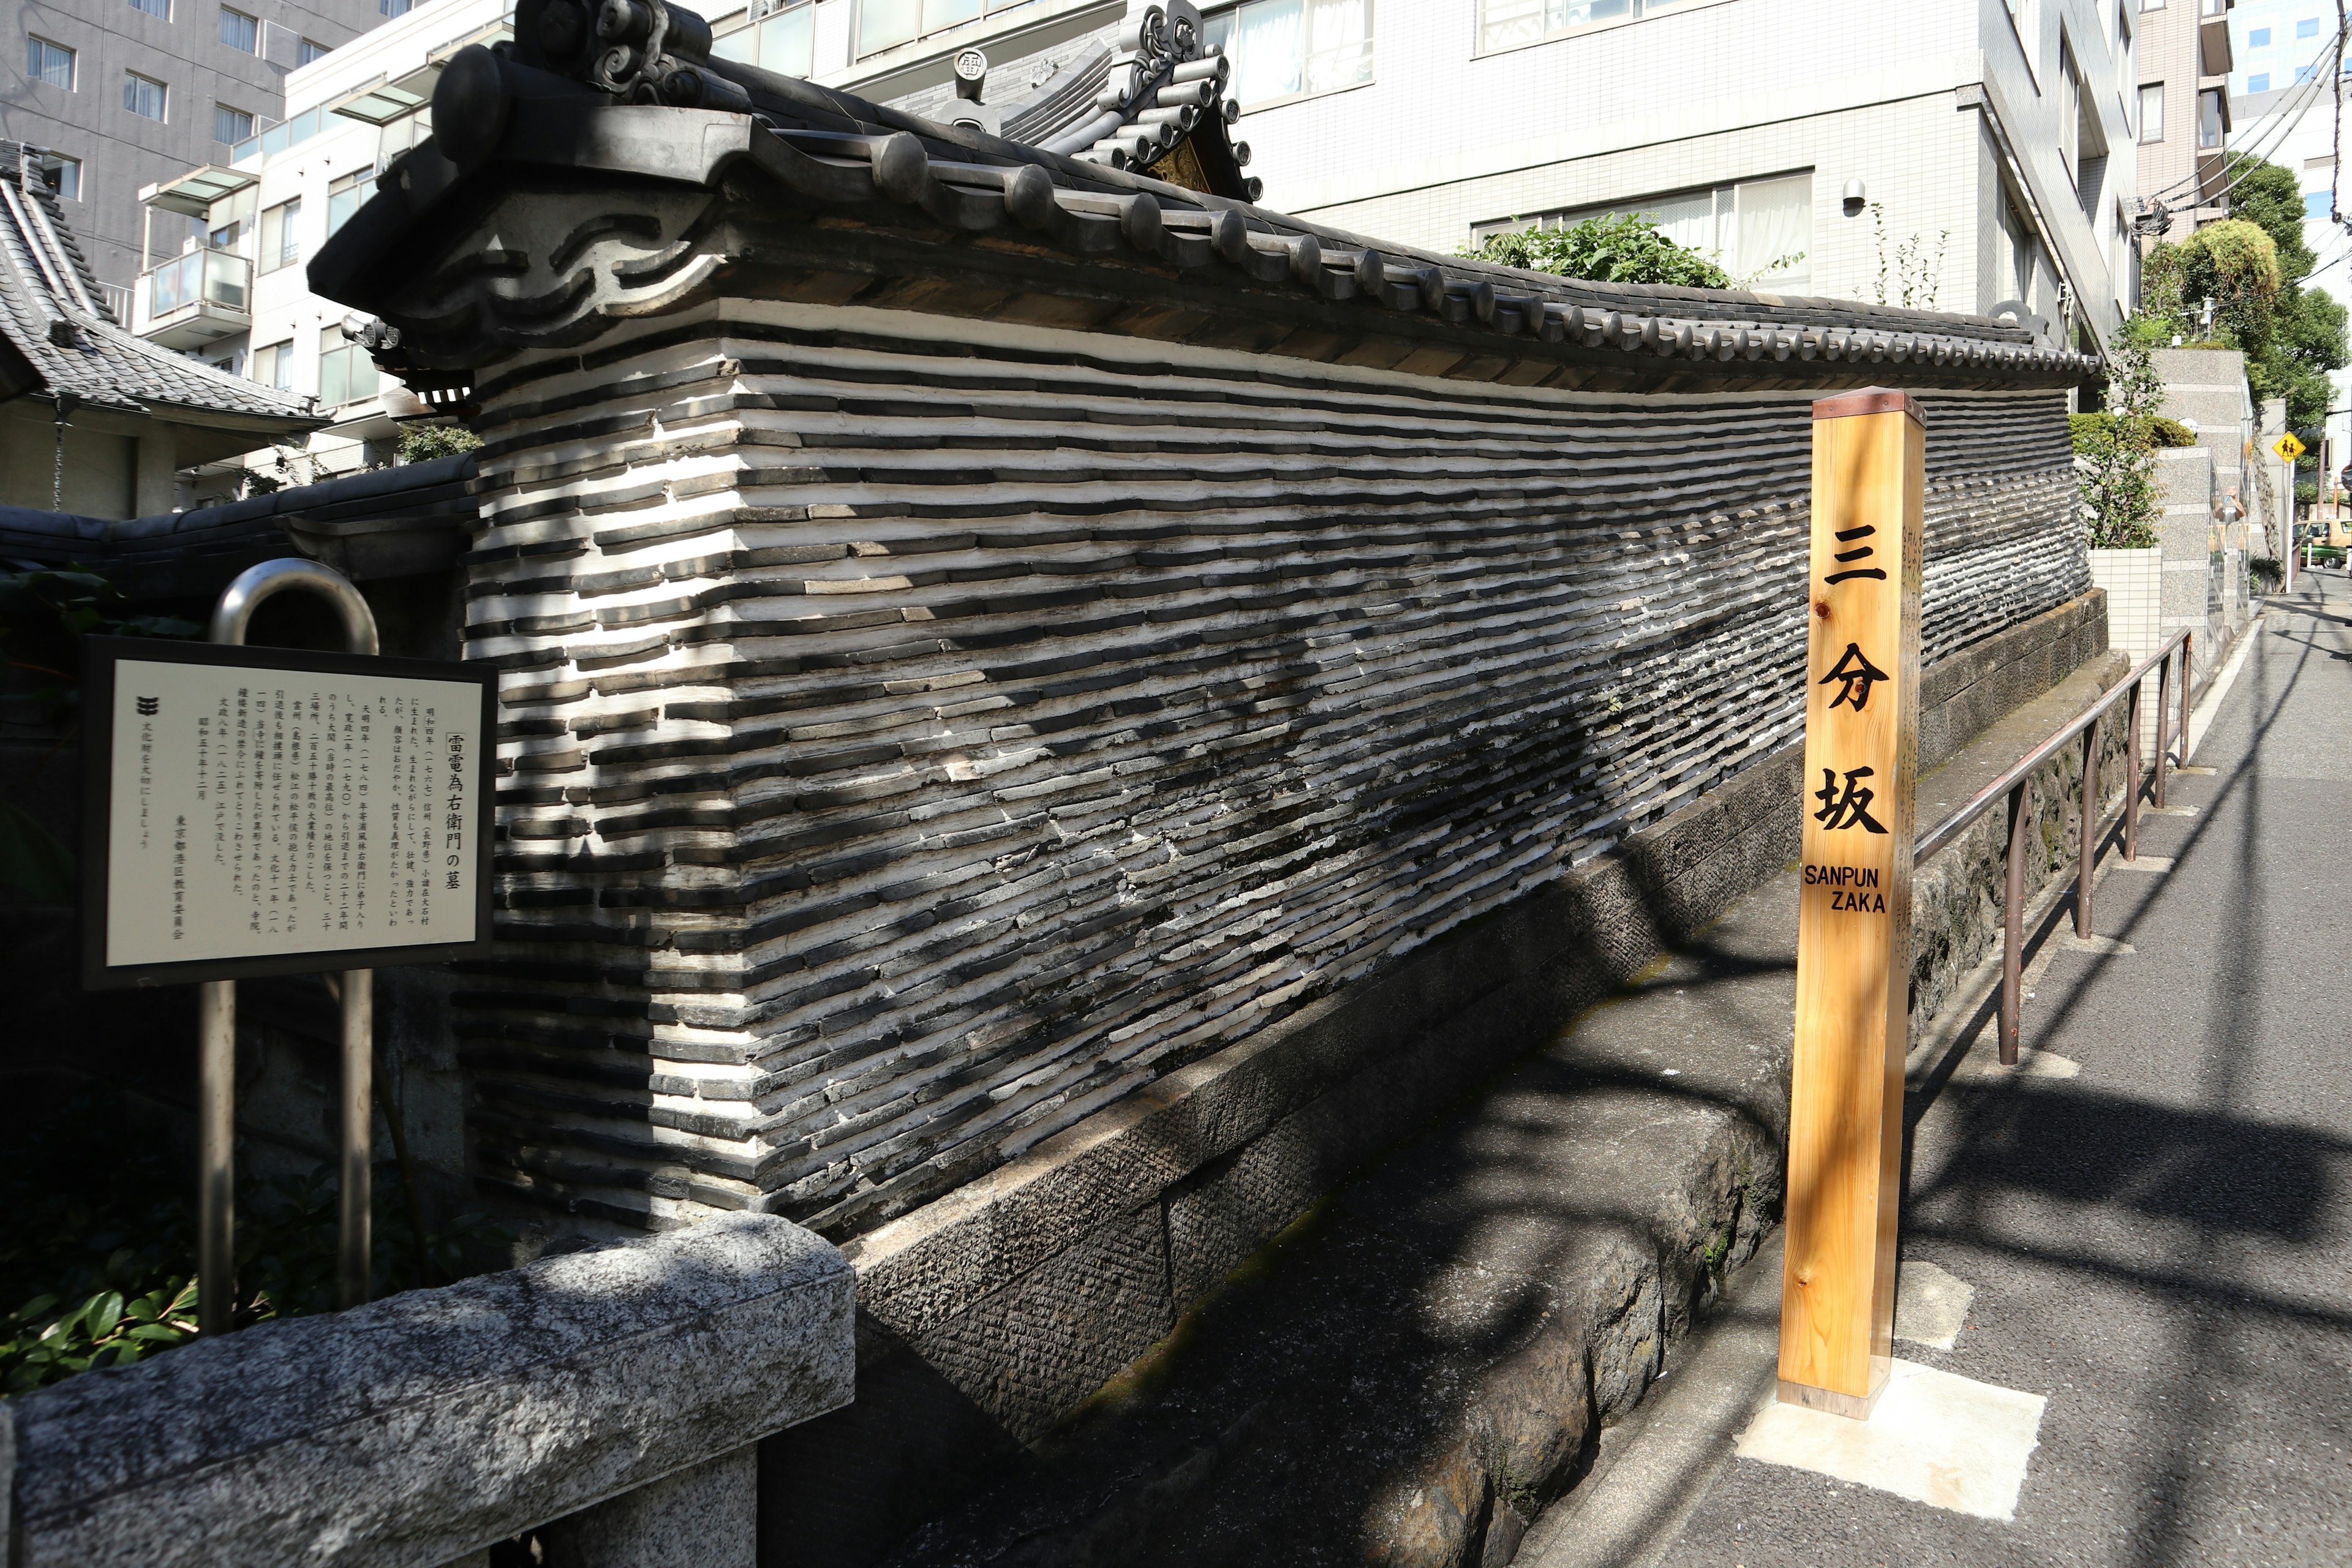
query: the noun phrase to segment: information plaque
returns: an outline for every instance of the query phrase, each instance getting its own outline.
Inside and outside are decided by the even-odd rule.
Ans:
[[[464,664],[137,638],[85,638],[83,941],[84,986],[105,988],[430,963],[488,952],[490,763],[495,742],[494,671]]]

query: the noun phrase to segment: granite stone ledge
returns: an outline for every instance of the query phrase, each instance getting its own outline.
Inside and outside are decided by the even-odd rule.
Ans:
[[[14,1402],[15,1568],[132,1563],[249,1568],[260,1563],[369,1568],[440,1568],[492,1542],[640,1488],[850,1402],[854,1391],[853,1273],[836,1248],[774,1216],[739,1214],[643,1240],[573,1254],[331,1315],[268,1323],[121,1370],[92,1373]]]

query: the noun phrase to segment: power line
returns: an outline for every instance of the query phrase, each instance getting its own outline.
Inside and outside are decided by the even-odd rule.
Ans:
[[[2303,100],[2298,107],[2291,97],[2288,103],[2266,119],[2264,133],[2247,148],[2224,150],[2236,157],[2259,164],[2297,127],[2318,97],[2319,68],[2323,60],[2333,60],[2335,68],[2331,73],[2340,106],[2343,50],[2352,28],[2352,19],[2344,15],[2345,0],[2337,0],[2340,25],[2336,36],[2313,60],[2310,70],[2295,85],[2293,92]],[[2242,183],[2248,173],[2241,165],[2234,167],[2222,190],[2209,197],[2200,193],[2197,205],[2208,206],[2221,204]],[[2205,177],[2201,171],[2193,171],[2156,192],[2140,197],[2143,208]]]
[[[2320,61],[2333,58],[2339,60],[2352,22],[2340,18],[2338,33],[2314,58],[2309,68],[2291,90],[2289,104],[2269,117],[2264,135],[2242,151],[2252,157],[2275,145],[2296,126],[2316,99]],[[2204,177],[2194,171],[2155,194],[2159,197]],[[2305,100],[2289,114],[2288,110],[2297,96]],[[2340,92],[2340,70],[2336,73]]]

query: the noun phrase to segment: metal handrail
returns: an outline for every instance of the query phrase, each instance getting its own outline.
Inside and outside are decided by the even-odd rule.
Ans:
[[[2082,736],[2083,767],[2075,917],[2076,937],[2087,940],[2093,933],[2092,882],[2095,862],[2100,738],[2105,715],[2118,702],[2128,702],[2128,751],[2131,782],[2123,811],[2125,859],[2136,861],[2142,769],[2140,754],[2141,689],[2151,668],[2159,671],[2153,805],[2161,810],[2166,805],[2173,652],[2179,651],[2179,729],[2182,763],[2186,763],[2190,714],[2193,628],[2181,628],[2094,704],[2047,738],[1916,842],[1913,862],[1921,863],[1948,846],[1998,802],[2008,803],[2010,833],[2006,850],[2003,974],[2000,1015],[2000,1061],[2006,1067],[2017,1063],[2022,958],[2023,867],[2026,795],[2034,774],[2076,736]]]

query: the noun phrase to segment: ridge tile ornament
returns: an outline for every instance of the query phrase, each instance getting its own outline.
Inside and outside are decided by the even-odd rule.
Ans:
[[[1821,779],[1802,830],[1799,949],[1780,1381],[1781,1401],[1864,1418],[1889,1377],[1902,1135],[1902,1068],[1906,1042],[1926,474],[1925,429],[1916,403],[1906,394],[1874,389],[1814,403],[1805,777]]]

